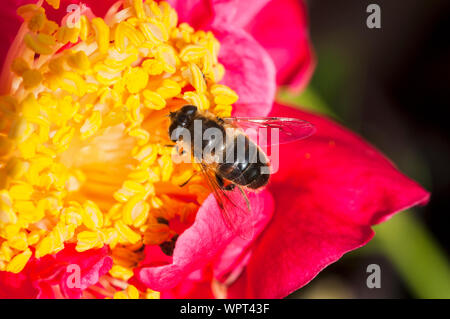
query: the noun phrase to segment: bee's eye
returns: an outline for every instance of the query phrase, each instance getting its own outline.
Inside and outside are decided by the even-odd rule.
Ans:
[[[193,116],[197,111],[197,107],[193,105],[186,105],[182,107],[181,110],[182,113],[186,114],[186,116]]]
[[[177,122],[180,124],[187,124],[188,120],[188,116],[182,113],[180,113],[177,117]]]

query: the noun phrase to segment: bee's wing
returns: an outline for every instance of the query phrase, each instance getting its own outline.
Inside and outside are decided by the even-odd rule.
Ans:
[[[214,195],[222,214],[226,226],[233,232],[240,237],[246,240],[251,239],[254,234],[254,228],[252,216],[252,212],[249,201],[246,194],[246,191],[238,185],[235,185],[234,190],[226,191],[221,188],[218,183],[215,176],[215,172],[208,164],[201,162],[200,165],[202,173],[207,181]]]
[[[224,122],[234,127],[242,129],[246,134],[261,146],[266,146],[289,143],[308,137],[315,133],[316,129],[312,124],[306,121],[294,118],[276,117],[229,117],[223,119]]]

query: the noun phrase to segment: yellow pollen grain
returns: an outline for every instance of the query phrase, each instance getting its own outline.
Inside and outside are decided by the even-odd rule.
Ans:
[[[26,265],[28,261],[31,257],[32,253],[30,249],[28,249],[15,256],[8,264],[6,268],[6,271],[14,273],[18,273],[21,272]]]
[[[121,221],[117,221],[114,226],[114,227],[122,238],[119,241],[123,243],[127,243],[134,244],[141,240],[141,236],[126,225]]]
[[[144,105],[150,109],[159,110],[163,109],[166,105],[166,101],[159,93],[148,90],[144,90],[143,93],[144,101]]]
[[[133,0],[133,6],[136,13],[137,18],[142,19],[146,17],[146,15],[144,11],[143,1],[139,0]]]
[[[108,26],[104,21],[103,19],[99,18],[93,18],[91,22],[96,35],[96,41],[98,46],[99,52],[103,54],[107,52],[109,46],[110,30]]]
[[[60,0],[45,0],[47,3],[55,9],[59,9],[60,5]]]
[[[158,44],[160,43],[168,40],[169,35],[164,24],[156,19],[150,19],[150,21],[139,24],[139,28],[146,40],[153,44]]]
[[[169,240],[172,235],[169,226],[165,224],[153,223],[149,224],[145,231],[143,238],[143,240],[144,244],[149,245],[159,245],[164,242],[168,240]]]
[[[42,7],[38,6],[35,4],[28,4],[20,7],[16,10],[17,14],[22,17],[25,21],[27,21],[32,18],[35,14],[40,13],[44,13],[45,11]]]
[[[22,76],[28,69],[29,71],[29,66],[28,64],[23,58],[19,57],[15,59],[14,59],[11,67],[12,71],[18,75],[18,76]]]
[[[53,38],[45,34],[33,35],[29,33],[27,34],[26,34],[24,38],[24,42],[28,48],[29,48],[35,52],[42,55],[48,55],[52,53],[53,51],[52,45],[55,43]]]
[[[162,98],[167,99],[175,97],[179,94],[181,93],[181,87],[178,83],[174,81],[169,79],[165,79],[162,83],[162,86],[157,89],[157,92]]]
[[[29,200],[34,191],[33,187],[29,184],[19,184],[11,187],[9,191],[9,194],[13,200]]]
[[[160,299],[160,292],[154,291],[150,289],[147,289],[145,296],[146,296],[146,299]]]
[[[85,121],[83,125],[80,129],[81,137],[81,139],[85,139],[93,135],[100,127],[102,122],[102,118],[100,112],[98,111],[94,111],[91,116],[87,119]]]
[[[9,247],[22,251],[26,250],[28,248],[27,237],[25,233],[24,232],[20,232],[8,238],[8,241]]]
[[[79,51],[69,56],[67,60],[68,63],[71,67],[84,71],[88,70],[90,68],[91,64],[89,59],[84,51]]]
[[[65,44],[69,42],[73,43],[77,43],[78,41],[80,30],[79,28],[66,26],[62,26],[58,31],[56,35],[56,39],[61,43]]]
[[[118,265],[113,265],[109,272],[114,278],[117,278],[126,281],[131,278],[134,274],[133,271],[125,267]]]
[[[211,93],[213,94],[214,98],[214,102],[217,104],[223,104],[230,105],[234,103],[238,100],[238,95],[232,90],[228,87],[224,85],[223,85],[216,84],[211,87]]]
[[[176,69],[179,64],[179,58],[178,58],[175,50],[172,46],[166,45],[162,45],[158,46],[157,51],[157,57],[159,60],[163,62],[164,70],[165,71],[169,73],[175,73],[177,69]]]
[[[124,82],[125,80],[127,90],[132,94],[134,94],[138,93],[147,86],[148,80],[149,78],[147,73],[141,68],[130,68],[124,75]]]
[[[57,31],[59,26],[58,25],[58,24],[53,21],[46,20],[40,32],[46,34],[51,35]]]
[[[91,31],[91,26],[85,15],[81,16],[79,21],[80,27],[79,36],[82,41],[86,41]]]
[[[164,72],[164,65],[162,61],[153,59],[146,59],[142,64],[142,68],[150,75],[158,75]]]
[[[37,70],[27,70],[21,75],[23,76],[24,84],[25,89],[31,89],[35,87],[41,83],[43,79],[43,77],[41,73]]]
[[[135,196],[137,197],[132,198],[124,205],[123,212],[123,219],[124,223],[128,225],[132,225],[135,227],[139,227],[143,225],[146,221],[149,215],[150,205],[146,202],[142,200],[139,196]]]
[[[201,110],[207,110],[210,106],[210,102],[207,97],[203,94],[191,91],[188,91],[184,93],[183,98],[190,104],[195,105]]]
[[[28,26],[31,31],[37,32],[42,30],[47,20],[44,12],[37,12],[28,22]]]
[[[135,286],[131,285],[128,285],[126,289],[122,291],[116,292],[113,297],[115,299],[139,299],[140,294],[138,290]]]
[[[76,249],[78,252],[82,252],[91,249],[99,248],[103,247],[104,243],[104,238],[100,232],[98,231],[81,231],[77,236],[77,244]]]
[[[12,259],[13,253],[12,249],[11,249],[6,241],[2,243],[0,247],[0,261],[4,261],[8,262]]]
[[[87,228],[92,229],[92,230],[101,228],[103,225],[103,215],[99,208],[98,207],[94,202],[89,200],[88,202],[87,200],[83,206],[82,216],[83,218],[83,223]]]
[[[200,69],[197,65],[193,63],[189,63],[188,68],[186,71],[187,76],[191,85],[195,88],[198,93],[204,93],[206,90],[206,84],[204,75]]]
[[[150,137],[150,136],[149,132],[141,128],[137,128],[132,130],[129,132],[129,135],[138,139],[137,143],[139,144],[137,145],[143,145],[147,143]]]
[[[115,44],[116,49],[120,52],[124,52],[127,46],[130,45],[137,47],[141,45],[144,42],[145,38],[141,31],[135,29],[133,25],[126,21],[123,21],[118,24],[115,30],[114,36]]]
[[[180,53],[180,57],[182,61],[186,62],[190,62],[195,61],[201,58],[206,54],[207,50],[204,46],[196,45],[188,45],[182,49]]]

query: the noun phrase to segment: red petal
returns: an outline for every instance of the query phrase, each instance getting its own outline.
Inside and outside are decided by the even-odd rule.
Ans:
[[[172,263],[160,266],[145,266],[135,272],[137,279],[150,288],[159,291],[166,291],[176,286],[190,274],[195,271],[203,268],[219,256],[224,250],[236,237],[229,229],[224,222],[214,197],[211,194],[205,201],[198,212],[194,224],[179,236],[174,251]],[[255,229],[258,234],[265,226],[264,220],[268,221],[272,212],[273,206],[271,196],[265,191],[255,194],[250,194],[249,198],[253,212]]]
[[[14,274],[9,272],[4,271],[0,271],[0,299],[29,299],[34,298],[38,295],[38,290],[32,284],[32,283],[24,272],[18,274]]]
[[[167,291],[161,291],[161,299],[183,299],[187,298],[192,299],[213,299],[214,295],[212,289],[212,274],[208,266],[206,268],[192,273],[181,281],[177,286]]]
[[[215,14],[213,24],[216,26],[225,25],[229,25],[231,24],[235,27],[243,28],[252,20],[253,20],[258,13],[271,0],[252,0],[250,4],[248,1],[232,0],[212,0],[213,9]]]
[[[214,17],[214,12],[212,6],[211,0],[168,0],[167,2],[177,11],[179,22],[186,22],[196,29],[204,29],[208,28]]]
[[[345,253],[366,244],[374,234],[370,226],[385,220],[395,213],[418,204],[426,204],[430,195],[418,185],[400,172],[379,152],[359,137],[329,120],[322,117],[283,106],[275,105],[271,115],[301,118],[314,124],[318,130],[315,135],[301,142],[280,146],[280,169],[273,177],[269,187],[275,199],[276,210],[272,220],[255,249],[244,274],[230,291],[230,296],[235,297],[276,298],[284,297],[307,283],[325,267],[338,259]]]
[[[75,250],[75,245],[69,244],[60,252],[54,255],[48,255],[40,259],[32,258],[22,272],[15,274],[7,272],[0,272],[0,298],[53,298],[57,297],[74,298],[80,298],[83,290],[92,285],[98,282],[99,277],[107,273],[112,266],[112,260],[108,255],[108,249],[106,246],[101,249],[90,250],[80,253]],[[69,288],[67,285],[69,276],[74,273],[66,271],[69,265],[77,265],[80,270],[80,288]],[[55,290],[60,292],[61,296],[55,296]]]
[[[178,8],[183,9],[181,21],[185,21],[207,29],[211,26],[212,30],[224,28],[240,29],[244,28],[251,34],[256,41],[262,45],[274,61],[277,71],[277,84],[290,84],[291,88],[298,90],[302,89],[309,81],[315,65],[315,60],[309,40],[306,7],[302,1],[294,0],[253,0],[249,3],[245,1],[233,0],[198,0],[182,1],[171,1],[176,4]],[[241,52],[238,47],[234,52]]]
[[[277,69],[277,80],[278,84],[290,84],[291,88],[299,90],[303,88],[308,82],[313,72],[315,64],[315,60],[309,40],[306,8],[302,1],[294,0],[275,0],[269,2],[246,27],[246,30],[267,50],[274,62]]]
[[[219,57],[220,62],[225,66],[226,71],[225,76],[222,82],[230,87],[238,93],[239,99],[236,105],[237,107],[234,112],[233,116],[265,116],[270,112],[276,91],[275,70],[272,60],[265,50],[246,32],[241,29],[229,27],[217,27],[213,30],[221,43],[221,47]]]
[[[67,248],[62,251],[63,255],[59,256],[59,258],[68,264],[77,264],[80,268],[81,272],[80,289],[67,287],[68,278],[72,274],[66,271],[67,265],[64,265],[64,271],[60,281],[60,285],[63,295],[69,298],[80,298],[83,290],[97,283],[100,277],[108,273],[112,266],[112,258],[107,255],[109,250],[107,246],[105,246],[101,249],[92,249],[85,252],[79,253],[75,251],[75,246]]]
[[[0,65],[3,66],[6,56],[10,46],[13,41],[20,26],[22,22],[20,17],[17,16],[16,11],[17,6],[14,4],[9,4],[11,5],[4,6],[0,12]],[[14,1],[21,5],[24,1]]]

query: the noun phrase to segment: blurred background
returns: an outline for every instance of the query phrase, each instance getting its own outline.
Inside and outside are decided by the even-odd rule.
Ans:
[[[278,98],[328,115],[363,136],[396,163],[400,170],[418,182],[432,193],[431,202],[425,207],[415,208],[397,215],[387,222],[375,227],[376,236],[367,246],[344,255],[342,259],[327,268],[308,285],[289,297],[296,298],[450,298],[449,230],[450,198],[450,127],[449,123],[450,79],[450,0],[375,0],[371,1],[359,0],[317,0],[307,2],[309,14],[311,40],[315,48],[318,62],[312,81],[305,92],[296,97],[283,90]],[[369,29],[366,25],[366,7],[373,2],[381,7],[381,29]],[[378,264],[381,269],[381,288],[369,289],[365,283],[369,274],[366,270],[369,264]]]

